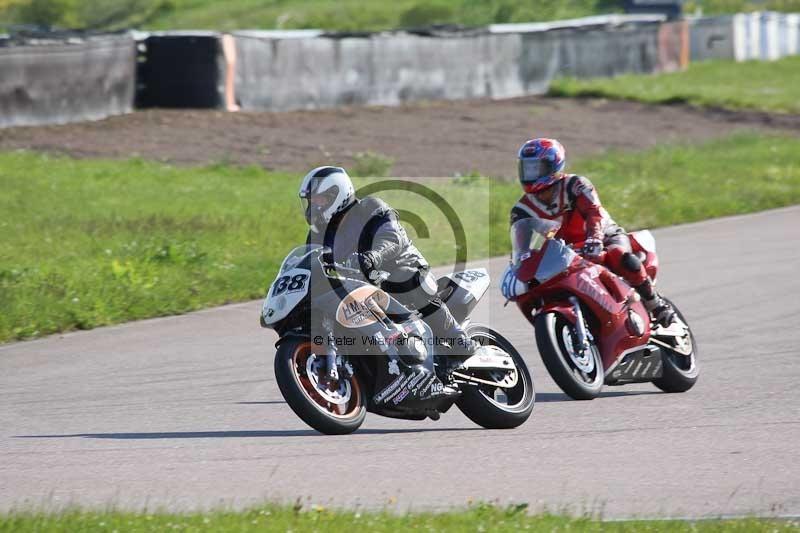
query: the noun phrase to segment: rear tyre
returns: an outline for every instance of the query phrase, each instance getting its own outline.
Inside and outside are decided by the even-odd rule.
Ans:
[[[510,342],[494,330],[481,325],[472,325],[467,328],[467,334],[476,342],[482,345],[494,345],[512,356],[518,374],[517,383],[513,388],[503,389],[489,385],[465,385],[461,387],[462,394],[455,405],[471,420],[486,429],[511,429],[523,424],[531,415],[535,401],[535,392],[532,378],[523,358]],[[488,379],[497,379],[488,374]]]
[[[537,315],[534,322],[537,347],[548,372],[564,393],[576,400],[591,400],[598,396],[604,383],[604,370],[598,348],[592,343],[587,353],[579,354],[574,348],[577,343],[577,334],[574,325],[558,313],[550,312]]]
[[[290,338],[279,344],[275,358],[274,365],[276,380],[284,398],[296,415],[313,428],[322,433],[331,435],[351,433],[359,428],[365,419],[366,413],[364,390],[356,376],[341,379],[326,386],[325,379],[324,357],[313,353],[311,340],[306,338]]]
[[[697,346],[690,328],[688,328],[688,336],[680,342],[690,343],[691,352],[688,356],[661,346],[663,365],[663,377],[653,380],[653,384],[664,392],[671,393],[678,393],[687,391],[693,387],[699,377],[699,370],[696,363]],[[673,308],[681,321],[688,325],[680,310],[670,301],[664,298]]]

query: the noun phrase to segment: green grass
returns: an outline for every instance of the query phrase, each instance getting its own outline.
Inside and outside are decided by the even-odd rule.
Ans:
[[[540,0],[404,0],[363,2],[358,0],[229,0],[224,2],[210,0],[0,0],[0,27],[8,23],[35,23],[69,27],[113,28],[137,26],[153,29],[206,29],[229,30],[249,28],[275,29],[314,28],[350,31],[380,30],[401,27],[415,27],[433,24],[483,25],[495,22],[520,22],[569,18],[621,10],[621,2],[617,0],[568,0],[557,2]]]
[[[729,14],[734,13],[758,11],[767,11],[800,12],[800,0],[686,0],[684,7],[684,12],[688,14],[693,14],[699,9],[703,15]]]
[[[622,2],[618,0],[563,0],[555,2],[548,0],[403,0],[366,2],[357,0],[241,0],[221,2],[214,0],[170,0],[166,5],[171,6],[158,12],[148,25],[156,29],[199,28],[229,29],[245,28],[321,28],[331,30],[376,30],[444,23],[474,26],[496,23],[543,21],[580,17],[611,12],[622,12]],[[700,6],[706,14],[729,13],[759,9],[770,9],[800,12],[800,0],[701,0],[687,6],[687,12],[694,12],[694,8]]]
[[[403,515],[386,512],[336,511],[317,506],[305,510],[299,505],[291,506],[270,506],[241,512],[225,511],[183,514],[69,511],[51,514],[39,513],[13,513],[0,516],[0,532],[24,533],[37,531],[75,533],[94,531],[152,532],[157,531],[197,532],[202,531],[238,532],[261,531],[341,531],[389,532],[415,530],[436,532],[487,531],[516,532],[520,531],[543,532],[647,532],[658,533],[769,532],[780,533],[798,530],[798,522],[759,519],[683,521],[653,520],[648,521],[604,522],[587,518],[571,518],[545,514],[533,516],[527,514],[525,505],[511,506],[506,508],[484,505],[443,513],[408,513]]]
[[[135,319],[172,314],[262,296],[287,251],[304,241],[306,229],[296,192],[300,177],[269,173],[259,168],[239,168],[223,165],[200,168],[180,168],[139,160],[117,161],[80,160],[21,152],[0,154],[0,275],[0,342],[71,329],[83,329]],[[470,247],[470,258],[488,256],[488,188],[476,183],[469,187],[447,180],[430,184],[453,204],[475,203],[485,198],[485,208],[460,214],[475,245]],[[383,194],[395,207],[425,216],[428,233],[436,236],[448,231],[447,219],[419,197],[400,192]],[[455,257],[454,245],[432,246],[433,239],[420,239],[420,245],[432,261],[441,262]],[[359,179],[358,186],[370,180]]]
[[[0,153],[0,334],[0,342],[74,329],[83,329],[148,317],[169,315],[215,305],[261,297],[286,253],[305,238],[305,227],[296,193],[299,176],[270,173],[256,167],[240,168],[222,165],[199,168],[182,168],[138,160],[118,161],[76,160],[24,152]],[[616,220],[630,229],[661,226],[800,203],[800,139],[743,134],[707,144],[684,147],[662,147],[638,154],[616,153],[579,162],[571,170],[588,175],[598,187],[602,200]],[[502,254],[508,250],[507,226],[509,209],[519,196],[517,184],[469,177],[427,182],[455,208],[468,236],[469,259]],[[426,228],[408,227],[412,237],[432,263],[452,261],[456,254],[449,222],[430,202],[405,191],[381,193],[394,207],[423,217]]]
[[[447,23],[473,26],[499,22],[520,22],[578,17],[604,12],[619,10],[619,2],[606,0],[570,0],[555,2],[540,0],[426,0],[363,1],[355,0],[237,0],[233,2],[219,2],[212,0],[173,0],[174,9],[164,11],[148,24],[157,29],[180,28],[206,28],[223,29],[252,28],[316,28],[353,31],[376,30]]]
[[[800,113],[800,55],[772,62],[752,61],[740,63],[729,61],[715,61],[692,63],[687,71],[654,75],[624,75],[613,78],[580,80],[570,78],[554,80],[548,93],[553,96],[580,97],[601,97],[634,100],[649,103],[686,103],[697,106],[707,106],[734,109],[748,109],[784,113]]]
[[[11,24],[34,23],[67,27],[87,27],[97,29],[114,29],[134,26],[152,29],[206,29],[229,30],[248,28],[274,29],[311,28],[352,31],[378,30],[446,23],[475,26],[497,23],[543,21],[578,17],[622,11],[622,0],[566,0],[555,2],[547,0],[397,0],[389,1],[331,0],[163,0],[0,0],[0,29]],[[706,15],[758,10],[800,11],[800,0],[695,0],[686,2],[685,13],[695,13],[699,7]]]

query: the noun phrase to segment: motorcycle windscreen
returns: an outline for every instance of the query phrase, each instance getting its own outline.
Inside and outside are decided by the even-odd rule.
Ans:
[[[577,255],[576,252],[567,246],[562,241],[556,240],[549,240],[546,244],[538,267],[534,277],[540,284],[548,281],[559,274],[566,271]]]
[[[542,219],[538,217],[528,217],[517,221],[510,227],[510,233],[512,248],[512,264],[518,266],[525,258],[530,257],[532,252],[538,252],[543,246],[548,238],[552,237],[558,230],[560,226],[558,222]]]
[[[309,259],[314,252],[323,248],[321,245],[313,244],[307,244],[296,247],[292,250],[289,253],[283,261],[280,268],[279,272],[283,273],[289,270],[300,267]],[[302,268],[309,268],[307,264]]]

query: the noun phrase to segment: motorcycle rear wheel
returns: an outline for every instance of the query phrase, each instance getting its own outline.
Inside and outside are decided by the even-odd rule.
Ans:
[[[518,380],[515,386],[496,395],[496,388],[488,385],[462,385],[462,395],[455,404],[471,421],[487,429],[511,429],[523,424],[531,415],[535,401],[535,392],[533,380],[523,358],[510,342],[497,332],[485,326],[475,324],[467,327],[467,334],[478,344],[497,346],[512,357],[518,373]]]
[[[669,393],[678,393],[687,391],[695,385],[699,375],[699,370],[696,363],[697,345],[690,326],[688,330],[692,349],[691,355],[687,356],[669,351],[669,349],[662,347],[663,372],[662,377],[653,380],[653,384],[662,391]],[[668,299],[664,298],[673,308],[678,316],[688,327],[688,323],[678,308]]]
[[[333,388],[324,386],[324,382],[316,371],[325,357],[313,353],[311,340],[306,338],[290,338],[280,344],[275,356],[274,367],[276,380],[284,398],[296,415],[311,427],[324,434],[332,435],[352,433],[360,427],[366,416],[366,411],[364,389],[355,375],[350,378],[340,377]]]
[[[589,349],[592,353],[585,356],[593,358],[588,362],[590,370],[582,369],[576,362],[577,356],[574,352],[574,339],[576,339],[575,326],[559,313],[550,312],[537,315],[534,322],[537,346],[541,357],[549,373],[556,383],[567,395],[576,400],[591,400],[598,396],[604,384],[604,373],[603,364],[596,346],[592,344]],[[566,339],[573,339],[570,343]]]

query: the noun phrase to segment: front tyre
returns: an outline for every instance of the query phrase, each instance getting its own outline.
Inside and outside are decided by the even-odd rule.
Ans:
[[[366,416],[365,398],[363,388],[356,377],[348,378],[340,378],[337,382],[326,383],[325,357],[314,353],[310,339],[304,338],[289,338],[281,343],[278,347],[274,362],[275,376],[282,395],[296,415],[313,428],[322,433],[331,435],[351,433],[359,428]]]
[[[532,379],[524,359],[509,341],[490,328],[480,325],[472,325],[467,328],[467,334],[476,342],[482,345],[494,345],[512,356],[518,375],[517,383],[513,387],[505,389],[482,384],[462,386],[462,394],[456,405],[470,420],[487,429],[507,429],[514,428],[524,423],[531,415],[535,401],[535,393]],[[491,379],[497,378],[494,376],[484,376]]]
[[[686,335],[682,337],[655,337],[666,344],[674,345],[676,349],[670,349],[661,344],[659,345],[662,351],[663,369],[662,377],[653,380],[654,385],[666,393],[678,393],[687,391],[693,387],[699,377],[699,370],[696,363],[697,346],[693,334],[680,310],[670,300],[664,299],[672,306],[680,320],[686,325]]]
[[[544,364],[551,376],[565,394],[576,400],[591,400],[598,396],[604,383],[604,371],[598,348],[593,343],[581,354],[577,349],[577,334],[574,325],[559,313],[550,312],[537,315],[534,322],[537,346]]]

